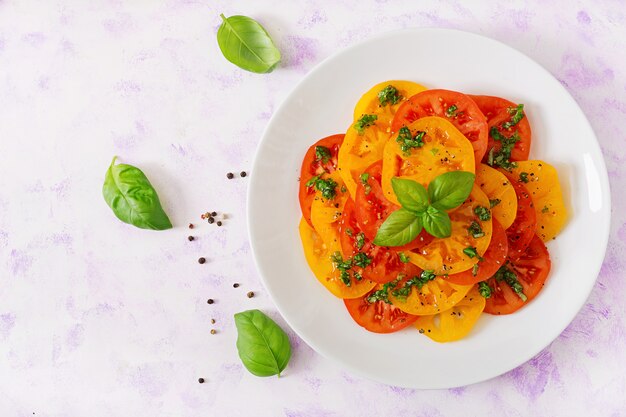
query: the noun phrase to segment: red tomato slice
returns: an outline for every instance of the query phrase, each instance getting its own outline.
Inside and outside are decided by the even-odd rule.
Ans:
[[[393,305],[382,301],[377,301],[373,303],[368,302],[367,299],[371,292],[360,298],[350,299],[343,299],[349,313],[356,323],[363,327],[370,332],[379,333],[390,333],[398,331],[412,324],[417,320],[418,316],[406,313]],[[372,290],[372,292],[381,288],[380,284]]]
[[[518,280],[523,287],[523,293],[527,298],[526,302],[522,300],[519,295],[514,292],[509,285],[502,281],[497,281],[496,278],[492,278],[487,281],[492,290],[491,296],[486,301],[486,306],[484,311],[490,314],[498,315],[511,314],[530,302],[540,291],[543,287],[551,267],[551,262],[547,248],[541,239],[535,235],[530,244],[521,256],[514,260],[509,258],[509,267],[516,275]]]
[[[501,170],[508,177],[516,192],[518,205],[515,219],[512,225],[506,231],[508,239],[508,256],[514,259],[519,256],[521,256],[532,240],[535,234],[536,224],[536,213],[531,195],[525,187],[520,182],[515,180],[507,171]]]
[[[504,229],[497,220],[492,219],[492,236],[490,244],[481,261],[477,261],[478,269],[475,276],[472,270],[468,270],[460,273],[449,275],[446,280],[453,283],[461,285],[470,285],[487,279],[494,275],[502,265],[506,262],[508,247],[507,240],[507,236]]]
[[[401,208],[390,202],[385,196],[381,186],[382,170],[382,161],[378,161],[370,166],[365,172],[368,176],[367,181],[360,181],[357,186],[355,202],[356,206],[356,219],[361,229],[369,240],[374,240],[377,232],[380,227],[391,213]],[[399,247],[394,247],[393,251],[406,251],[426,245],[434,238],[423,230],[414,241],[406,245]]]
[[[531,131],[530,124],[526,116],[515,125],[507,129],[502,128],[502,124],[510,120],[511,116],[508,110],[517,107],[517,104],[502,98],[490,96],[477,96],[472,95],[470,96],[478,106],[487,119],[489,130],[495,126],[501,134],[507,137],[511,136],[516,132],[519,136],[520,140],[515,145],[511,153],[511,160],[514,161],[528,160],[531,143]],[[491,150],[494,146],[496,151],[500,149],[501,145],[499,141],[495,141],[489,133],[487,150]]]
[[[400,259],[398,252],[385,247],[381,247],[373,244],[369,238],[363,233],[357,222],[355,214],[355,206],[352,200],[349,198],[344,207],[338,227],[341,243],[342,252],[344,258],[351,258],[358,253],[364,253],[372,261],[367,267],[363,268],[353,265],[352,270],[359,273],[364,279],[374,281],[378,283],[386,283],[396,279],[399,274],[414,275],[419,274],[421,270],[409,262],[403,263]]]
[[[303,217],[312,228],[313,226],[311,220],[311,205],[316,192],[314,187],[307,187],[306,183],[315,176],[334,172],[337,168],[338,155],[339,149],[343,141],[344,134],[337,134],[321,139],[309,148],[303,160],[301,171],[299,189],[299,201]],[[326,161],[316,159],[316,146],[322,146],[326,148],[330,151],[330,156]]]
[[[420,118],[428,116],[438,116],[448,120],[471,142],[474,150],[476,165],[480,163],[487,151],[488,139],[488,127],[487,120],[477,105],[469,96],[459,92],[439,89],[422,91],[408,99],[397,111],[391,126],[392,132],[396,132],[403,126],[407,126],[412,122]]]

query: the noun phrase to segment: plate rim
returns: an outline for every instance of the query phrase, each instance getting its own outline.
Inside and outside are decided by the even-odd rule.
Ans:
[[[610,184],[603,152],[595,132],[587,116],[573,96],[557,78],[541,64],[519,50],[503,42],[485,35],[460,29],[432,27],[409,27],[382,32],[334,52],[318,63],[295,84],[274,111],[263,132],[256,148],[251,169],[251,180],[248,185],[246,199],[246,225],[255,266],[266,290],[279,313],[292,330],[309,346],[318,354],[345,369],[364,378],[391,386],[416,389],[436,390],[467,386],[490,380],[505,374],[529,361],[555,341],[572,322],[580,312],[595,286],[605,260],[609,241],[612,210]],[[472,379],[469,383],[449,384],[426,387],[418,387],[396,383],[387,378],[380,378],[336,358],[308,337],[301,333],[284,312],[265,276],[259,257],[252,220],[253,214],[251,201],[253,201],[253,189],[256,182],[254,173],[260,164],[260,151],[268,139],[268,133],[276,122],[276,117],[296,95],[301,84],[316,73],[322,70],[338,57],[365,45],[385,38],[426,32],[449,33],[478,38],[484,41],[493,42],[515,53],[536,67],[547,76],[555,81],[564,94],[582,114],[582,122],[586,124],[593,137],[591,153],[599,179],[600,191],[603,197],[601,213],[605,214],[603,223],[595,227],[600,230],[602,259],[596,265],[593,279],[585,290],[585,296],[569,320],[555,335],[551,334],[547,343],[541,343],[540,348],[532,350],[532,354],[515,361],[513,366],[503,372],[497,372],[483,377]]]

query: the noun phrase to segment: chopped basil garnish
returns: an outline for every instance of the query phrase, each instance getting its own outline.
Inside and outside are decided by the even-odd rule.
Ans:
[[[549,208],[546,206],[544,206],[541,211],[543,213],[547,213],[549,212]]]
[[[407,156],[411,154],[411,149],[418,148],[424,146],[423,138],[426,132],[419,131],[413,136],[410,129],[405,126],[399,130],[396,140],[404,154]]]
[[[330,160],[331,156],[331,152],[327,147],[321,146],[315,146],[315,149],[316,161],[321,161],[322,163],[326,163]]]
[[[372,260],[372,259],[368,257],[365,253],[359,252],[353,256],[352,261],[354,265],[363,268],[365,268],[371,264]]]
[[[490,208],[492,208],[496,206],[501,203],[501,200],[496,198],[497,199],[490,199]]]
[[[479,266],[478,264],[474,264],[472,268],[472,275],[475,276],[477,275],[479,270]]]
[[[433,271],[425,270],[419,276],[415,276],[410,279],[406,281],[403,287],[392,291],[392,295],[400,299],[406,299],[410,293],[412,287],[416,287],[419,290],[430,281],[435,280],[436,276]]]
[[[511,153],[516,143],[520,140],[519,136],[516,131],[511,137],[507,137],[498,131],[497,127],[493,126],[490,130],[490,134],[493,139],[500,142],[502,146],[499,151],[495,151],[495,148],[491,148],[488,155],[488,164],[491,166],[497,166],[508,170],[517,167],[517,163],[510,161]]]
[[[410,262],[410,258],[402,252],[399,252],[398,254],[399,258],[402,263],[408,263]]]
[[[486,208],[482,206],[479,206],[475,207],[474,212],[481,221],[486,221],[490,219],[491,215],[489,209]]]
[[[365,243],[365,236],[363,232],[360,232],[356,237],[356,246],[358,250],[361,250],[363,247]]]
[[[519,282],[515,273],[504,264],[496,273],[494,276],[497,281],[504,281],[524,302],[527,301],[527,296],[523,292],[523,285]]]
[[[463,253],[466,255],[470,258],[474,258],[474,257],[478,256],[477,249],[474,247],[465,247],[467,248],[463,249]]]
[[[362,173],[359,178],[360,178],[360,182],[364,185],[366,185],[368,180],[370,176],[370,174],[366,173]]]
[[[523,183],[528,183],[529,181],[528,175],[530,175],[526,172],[521,172],[519,175],[519,181]]]
[[[402,97],[397,89],[391,85],[388,85],[382,90],[378,93],[378,98],[381,106],[384,106],[388,104],[394,105],[398,103],[402,98]]]
[[[474,221],[472,221],[472,222],[468,228],[468,231],[470,235],[474,238],[479,238],[485,236],[485,234],[481,227],[481,226],[478,222]]]
[[[356,131],[360,134],[358,135],[363,135],[365,131],[365,128],[370,126],[374,124],[374,122],[378,119],[378,115],[374,115],[364,114],[353,126]]]
[[[393,289],[403,277],[403,275],[399,275],[396,279],[390,282],[384,284],[382,288],[371,293],[366,299],[370,303],[374,303],[378,301],[382,301],[388,304],[392,304],[391,303],[388,298],[389,291],[392,287]]]
[[[311,187],[314,185],[317,190],[320,191],[323,197],[329,200],[334,198],[336,195],[336,189],[337,183],[331,178],[325,179],[321,179],[319,175],[314,177],[313,177],[305,184],[307,187]]]
[[[525,116],[523,109],[525,105],[520,104],[515,107],[508,108],[507,111],[512,115],[511,120],[503,123],[502,126],[503,129],[509,129],[520,122]]]
[[[456,105],[450,105],[446,111],[446,115],[449,117],[454,117],[457,110],[458,109]]]
[[[485,282],[480,282],[478,285],[478,290],[481,296],[487,299],[491,297],[492,293],[492,288]]]
[[[438,154],[439,150],[438,148],[432,148],[430,151],[433,156],[436,156]]]

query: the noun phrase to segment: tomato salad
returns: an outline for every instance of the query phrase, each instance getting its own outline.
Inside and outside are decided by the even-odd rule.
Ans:
[[[316,278],[335,296],[342,299],[350,315],[358,325],[374,333],[389,333],[412,327],[436,342],[451,342],[467,336],[483,313],[494,315],[511,314],[530,303],[541,291],[550,272],[551,262],[545,242],[554,238],[564,226],[567,216],[556,169],[544,161],[528,159],[532,140],[530,123],[522,105],[499,97],[472,95],[441,89],[428,89],[414,82],[393,80],[377,84],[364,94],[355,106],[354,120],[345,133],[320,139],[309,148],[302,162],[299,190],[302,219],[299,229],[306,259]]]

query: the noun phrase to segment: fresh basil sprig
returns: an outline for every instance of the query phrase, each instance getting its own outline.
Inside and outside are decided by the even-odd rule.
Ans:
[[[233,16],[226,18],[222,13],[221,16],[223,23],[219,28],[217,34],[218,44],[222,53],[227,60],[245,70],[257,73],[268,73],[272,71],[280,61],[281,57],[280,51],[276,47],[269,35],[262,25],[253,19],[245,16]]]
[[[157,194],[155,190],[143,172],[138,168],[125,164],[115,164],[116,158],[115,156],[106,174],[102,192],[105,200],[114,213],[122,221],[142,229],[163,230],[172,228],[172,224],[163,209]]]
[[[238,336],[236,344],[239,356],[247,370],[254,375],[262,377],[278,375],[285,369],[291,356],[291,347],[287,334],[270,318],[260,311],[255,309],[238,313],[234,315]]]
[[[380,246],[403,246],[416,238],[423,228],[430,234],[439,238],[449,237],[451,233],[451,220],[446,211],[458,207],[467,199],[471,192],[476,177],[473,173],[462,171],[455,171],[442,174],[435,178],[428,186],[428,190],[416,181],[399,178],[392,178],[392,185],[395,195],[403,208],[391,213],[379,229],[373,243]]]

